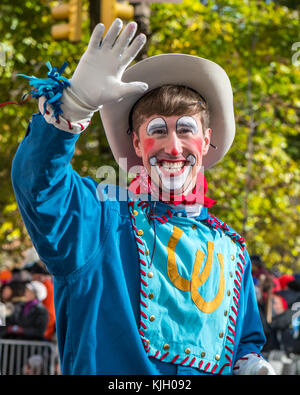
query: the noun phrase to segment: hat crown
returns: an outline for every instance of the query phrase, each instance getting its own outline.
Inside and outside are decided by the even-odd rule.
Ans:
[[[163,85],[184,85],[198,92],[207,102],[210,112],[210,126],[212,130],[211,144],[216,148],[211,147],[203,159],[203,165],[205,169],[209,168],[219,161],[228,151],[233,141],[235,133],[235,125],[233,103],[233,94],[229,78],[223,68],[212,61],[199,57],[183,54],[163,54],[147,58],[128,68],[124,73],[122,80],[128,83],[141,80],[149,85],[148,91]],[[132,139],[127,132],[129,128],[129,115],[133,105],[147,92],[136,94],[118,101],[105,104],[100,110],[102,121],[106,135],[115,159],[123,170],[128,171],[132,166],[142,165],[141,159],[137,157],[132,143]],[[120,159],[126,158],[127,162]],[[126,162],[128,168],[124,167]]]

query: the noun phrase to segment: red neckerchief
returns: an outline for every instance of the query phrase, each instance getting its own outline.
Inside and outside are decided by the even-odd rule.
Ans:
[[[171,204],[176,205],[180,204],[191,205],[197,203],[199,203],[206,207],[211,207],[217,203],[216,201],[206,196],[207,187],[207,183],[204,174],[200,172],[198,174],[196,184],[192,191],[186,195],[172,195],[168,196],[168,199],[164,199],[164,195],[163,194],[154,183],[151,183],[151,179],[146,171],[141,171],[141,174],[136,177],[130,182],[129,189],[132,192],[136,194],[154,194],[155,196],[159,196],[159,200],[160,200],[167,204]]]

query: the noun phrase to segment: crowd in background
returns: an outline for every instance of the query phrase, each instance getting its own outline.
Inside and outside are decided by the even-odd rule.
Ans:
[[[20,264],[0,266],[0,374],[21,374],[25,375],[60,374],[56,336],[56,325],[54,305],[53,279],[33,247],[25,251],[23,260]],[[37,346],[40,351],[37,352]]]
[[[32,248],[27,250],[22,264],[12,268],[0,268],[0,339],[13,339],[31,341],[44,341],[56,343],[55,318],[52,277],[48,272],[45,266],[40,260],[35,250]],[[300,274],[283,274],[266,268],[260,257],[251,255],[252,269],[252,275],[254,283],[258,306],[267,341],[262,351],[266,356],[274,350],[280,350],[286,355],[299,355],[300,361]]]
[[[284,351],[286,355],[300,355],[300,349],[300,273],[290,274],[283,274],[279,272],[267,269],[259,256],[251,256],[252,268],[252,273],[257,299],[259,309],[267,341],[262,351],[266,354],[273,350],[279,350]]]
[[[21,266],[10,269],[2,270],[0,274],[1,289],[0,290],[0,300],[2,304],[2,316],[0,319],[4,322],[0,328],[0,338],[8,339],[12,339],[56,341],[55,336],[55,319],[52,276],[50,275],[33,248],[26,251],[27,254]]]

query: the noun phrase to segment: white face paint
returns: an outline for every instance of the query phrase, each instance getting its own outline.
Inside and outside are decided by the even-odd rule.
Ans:
[[[192,132],[192,134],[197,134],[198,132],[198,126],[196,121],[193,117],[189,116],[184,116],[180,118],[179,118],[176,123],[176,132],[179,134],[185,133]]]
[[[149,158],[149,163],[153,169],[154,168],[158,175],[165,190],[173,191],[182,189],[187,179],[189,174],[192,170],[192,168],[196,162],[194,155],[190,154],[184,161],[175,163],[171,161],[169,162],[166,160],[162,161],[158,161],[157,157],[153,156]],[[181,116],[176,122],[176,134],[181,135],[192,133],[193,135],[198,133],[198,126],[196,120],[190,116]],[[168,134],[168,127],[166,122],[162,117],[158,117],[151,120],[147,126],[146,132],[149,136],[158,135],[164,135]]]
[[[147,133],[150,137],[151,136],[154,134],[166,134],[167,132],[167,125],[164,119],[159,117],[151,120],[147,126]]]
[[[159,165],[156,157],[154,156],[149,159],[150,165],[154,167],[165,189],[172,190],[176,190],[181,189],[184,185],[189,174],[189,173],[196,162],[195,156],[191,154],[187,156],[186,161],[183,172],[180,171],[181,169],[179,165],[169,164],[172,167],[168,167],[168,162],[166,160],[161,167],[163,167],[165,172],[168,171],[172,172],[172,176],[168,176],[167,174],[163,174]],[[176,165],[180,174],[176,175],[175,169]]]
[[[179,174],[178,176],[174,175],[171,176],[163,175],[158,166],[156,166],[156,170],[158,174],[165,189],[172,190],[178,190],[182,188],[186,180],[191,168],[191,166],[185,166],[183,173]]]

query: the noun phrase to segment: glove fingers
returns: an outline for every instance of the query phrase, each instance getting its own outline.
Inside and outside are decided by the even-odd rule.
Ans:
[[[108,48],[108,49],[112,48],[123,26],[123,23],[121,19],[118,18],[114,20],[109,29],[103,40],[102,47],[103,48]]]
[[[120,55],[124,53],[135,34],[137,29],[137,25],[136,22],[130,22],[132,23],[128,23],[120,35],[116,42],[114,46],[114,50],[118,52]]]
[[[100,45],[100,44],[104,31],[105,28],[103,24],[100,23],[95,26],[95,27],[90,38],[89,44],[88,45],[88,49],[98,49]]]
[[[120,92],[122,97],[125,97],[144,92],[148,89],[148,85],[146,83],[137,81],[135,82],[127,83],[123,83],[120,88]]]
[[[129,65],[131,62],[137,55],[145,44],[146,42],[146,36],[143,34],[139,34],[134,40],[130,46],[127,49],[122,58],[122,64],[125,66]]]

